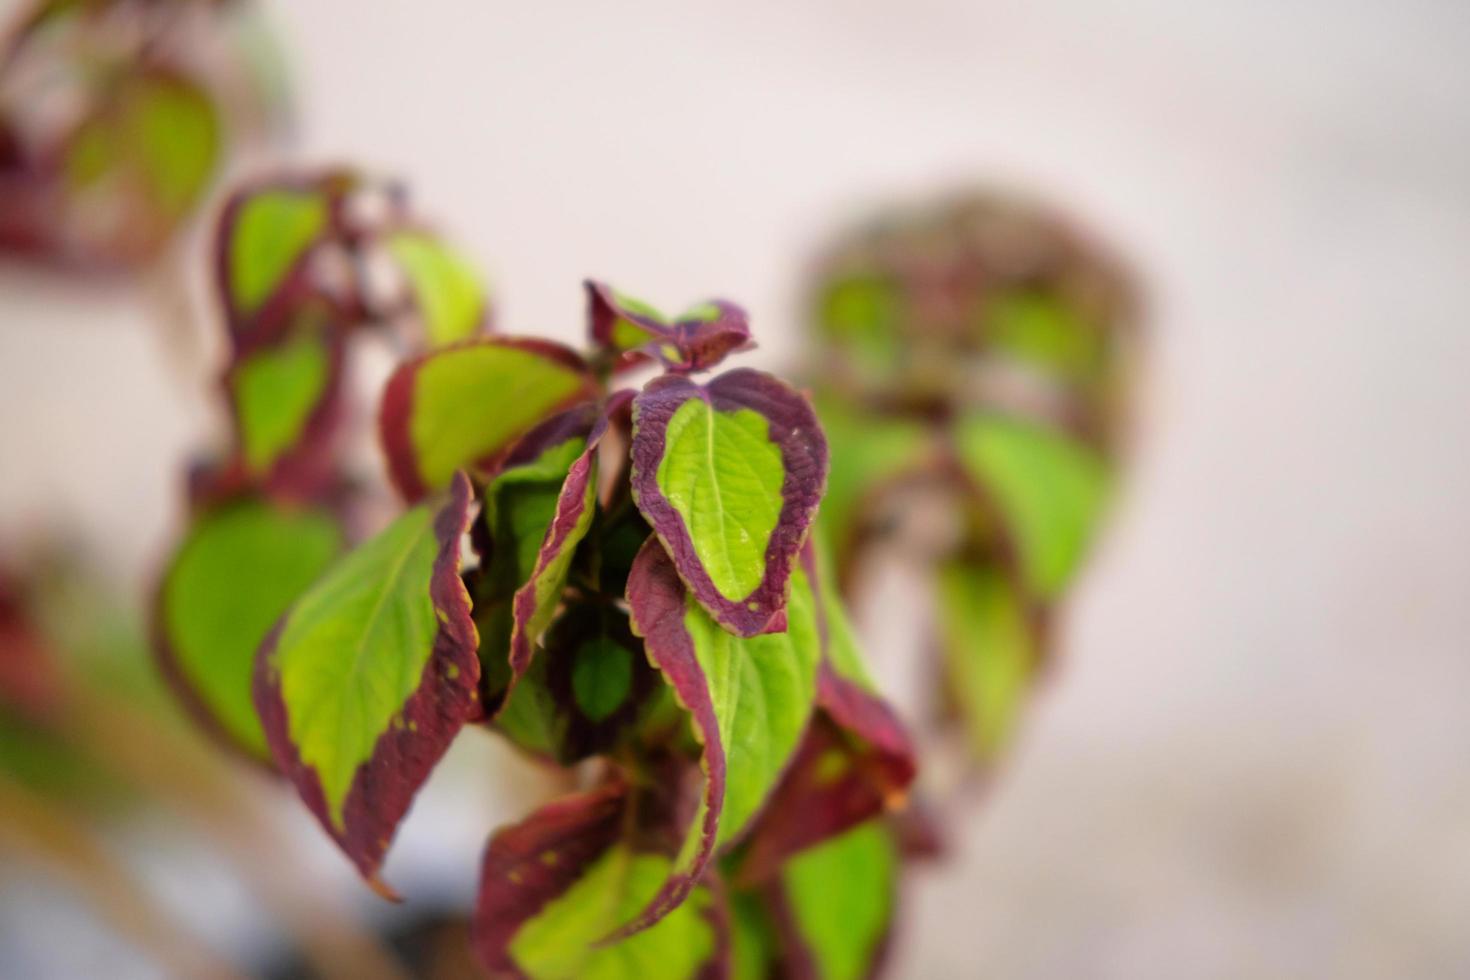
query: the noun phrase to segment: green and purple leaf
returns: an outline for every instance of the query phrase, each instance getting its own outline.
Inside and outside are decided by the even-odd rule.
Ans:
[[[263,181],[234,192],[226,203],[217,226],[215,248],[216,291],[222,299],[230,331],[237,345],[247,346],[270,339],[288,316],[316,291],[311,277],[310,259],[317,246],[329,238],[338,198],[350,179],[345,174],[329,174],[319,178],[285,178]]]
[[[309,304],[290,316],[294,326],[274,341],[254,344],[236,356],[225,375],[224,386],[230,405],[239,462],[250,482],[306,500],[329,481],[337,467],[331,448],[342,413],[342,389],[345,354],[344,335],[320,304]]]
[[[745,637],[783,630],[791,574],[823,493],[828,469],[827,443],[810,405],[803,396],[769,374],[738,368],[702,385],[680,375],[667,375],[651,381],[633,402],[632,489],[638,507],[672,556],[676,569],[695,597],[723,628]]]
[[[163,673],[187,709],[202,726],[226,744],[259,761],[269,763],[272,756],[251,695],[255,656],[270,630],[291,605],[329,566],[343,548],[344,534],[336,517],[325,509],[285,507],[257,497],[243,497],[207,509],[195,518],[161,580],[153,607],[152,642]]]
[[[598,449],[609,428],[610,417],[633,396],[631,392],[619,392],[598,410],[584,449],[571,464],[558,496],[552,519],[545,532],[529,575],[517,591],[512,601],[512,630],[509,655],[513,683],[527,669],[536,647],[556,610],[567,579],[575,549],[586,535],[594,516],[598,483]]]
[[[813,709],[820,644],[816,605],[803,570],[795,569],[787,631],[742,638],[722,630],[680,581],[672,560],[655,537],[640,552],[629,577],[627,594],[634,632],[643,637],[649,660],[662,671],[690,718],[693,733],[703,747],[701,765],[706,780],[702,800],[665,885],[640,914],[619,932],[624,936],[653,924],[684,900],[721,846],[733,841],[747,828],[779,781],[798,746]]]
[[[1108,468],[1095,450],[1057,429],[1007,416],[986,413],[967,416],[956,425],[953,437],[963,472],[1002,521],[1006,537],[1015,550],[1025,585],[1034,596],[1046,600],[1056,598],[1070,581],[1085,556],[1106,504],[1109,489]]]
[[[494,977],[545,980],[592,978],[599,980],[647,980],[650,976],[677,980],[720,980],[728,975],[729,925],[722,897],[711,887],[698,887],[685,904],[647,932],[605,943],[608,933],[640,909],[663,883],[669,864],[668,857],[628,832],[644,819],[623,784],[617,783],[548,804],[519,824],[499,830],[490,841],[483,860],[480,895],[472,926],[472,943],[482,963]]]
[[[817,617],[823,653],[818,675],[816,700],[819,710],[797,756],[751,835],[739,866],[742,883],[767,880],[793,854],[835,836],[876,815],[903,805],[918,768],[911,739],[893,708],[878,693],[868,675],[846,613],[830,584],[830,570],[810,545],[803,552],[803,564],[816,598]]]
[[[781,950],[782,976],[794,980],[862,980],[876,976],[885,955],[898,897],[899,861],[895,843],[883,821],[874,819],[795,857],[782,869],[779,884],[767,891],[767,907],[771,910]]]
[[[376,876],[385,851],[413,797],[461,727],[479,713],[477,643],[468,595],[459,575],[460,539],[469,526],[472,495],[468,480],[460,473],[443,496],[408,510],[386,529],[345,557],[304,594],[277,626],[256,659],[254,699],[277,767],[294,782],[304,801],[369,882],[383,894],[392,895]]]
[[[731,352],[748,349],[753,346],[746,312],[736,304],[722,300],[706,301],[687,311],[671,323],[649,305],[619,293],[606,284],[590,280],[585,283],[588,299],[589,331],[595,346],[618,355],[618,368],[625,368],[656,358],[669,370],[684,373],[702,371],[715,367]]]
[[[427,347],[440,347],[466,339],[489,330],[490,312],[487,291],[479,274],[467,260],[433,234],[417,229],[405,228],[388,234],[384,242],[386,249],[402,270],[408,281]]]
[[[975,561],[954,560],[940,568],[936,590],[945,699],[956,711],[967,735],[971,753],[981,764],[992,762],[1010,742],[1026,696],[1035,681],[1042,647],[1041,620],[1003,567],[997,564],[983,565]]]
[[[379,418],[380,432],[393,482],[410,502],[447,485],[454,472],[468,470],[482,476],[493,475],[519,440],[539,424],[574,404],[596,398],[596,385],[582,359],[568,348],[550,341],[489,336],[443,348],[404,363],[394,372],[385,389]]]

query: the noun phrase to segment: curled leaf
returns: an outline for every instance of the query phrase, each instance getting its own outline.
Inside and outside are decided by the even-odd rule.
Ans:
[[[748,826],[779,781],[800,740],[813,708],[820,640],[815,605],[804,571],[795,570],[787,631],[744,638],[723,631],[679,580],[673,563],[656,538],[648,540],[635,562],[627,587],[634,632],[643,637],[649,660],[662,671],[690,718],[694,734],[703,746],[701,765],[706,778],[703,798],[667,881],[642,912],[619,933],[624,936],[655,923],[685,899],[719,847],[737,838]]]
[[[828,464],[827,443],[809,403],[798,393],[772,376],[750,369],[736,369],[703,386],[676,374],[654,379],[633,402],[632,487],[636,504],[669,552],[682,580],[721,626],[744,637],[783,629],[791,574],[825,487]]]
[[[379,420],[381,438],[395,485],[409,501],[445,486],[456,471],[466,469],[482,474],[493,474],[519,439],[540,423],[572,405],[595,398],[595,383],[580,358],[571,350],[553,342],[523,338],[486,337],[442,348],[402,364],[390,378],[384,393]]]
[[[658,359],[669,370],[687,373],[715,368],[730,352],[753,347],[747,314],[739,305],[723,300],[712,300],[699,304],[670,322],[649,305],[618,293],[606,284],[590,280],[584,284],[588,295],[589,332],[595,345],[620,355],[619,366],[630,366],[649,359]]]
[[[325,829],[378,891],[391,894],[376,877],[383,855],[413,797],[460,728],[479,712],[476,640],[469,599],[458,573],[460,538],[468,528],[471,491],[467,478],[458,474],[443,498],[411,508],[383,531],[346,556],[301,597],[274,630],[257,657],[253,696],[274,758]]]
[[[519,824],[498,831],[490,841],[483,860],[480,895],[472,927],[472,940],[479,958],[493,976],[542,980],[595,977],[607,980],[645,980],[651,976],[679,980],[714,980],[726,976],[728,959],[728,922],[723,902],[711,887],[697,888],[688,902],[653,928],[610,944],[600,942],[615,926],[642,907],[664,880],[670,859],[629,832],[637,803],[622,784],[617,783],[548,804]]]
[[[293,602],[324,571],[343,548],[343,532],[335,516],[319,508],[287,508],[256,497],[244,497],[207,509],[195,518],[160,582],[153,610],[153,645],[165,677],[193,716],[207,730],[250,757],[269,763],[272,757],[250,695],[256,654],[268,633]]]

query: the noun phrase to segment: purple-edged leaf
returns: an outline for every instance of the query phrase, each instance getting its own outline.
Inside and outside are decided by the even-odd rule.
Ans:
[[[596,386],[583,361],[571,350],[553,342],[523,338],[487,337],[443,348],[402,364],[395,372],[385,388],[379,419],[380,433],[394,483],[407,499],[414,500],[446,485],[456,470],[493,473],[518,441],[540,423],[571,405],[595,398]]]
[[[572,463],[558,495],[552,519],[545,532],[529,575],[512,600],[512,631],[509,655],[513,678],[524,672],[559,603],[576,547],[586,535],[594,516],[598,483],[598,448],[609,427],[609,415],[631,395],[621,393],[614,396],[613,403],[599,413],[583,450]]]
[[[288,508],[248,496],[209,508],[195,518],[160,583],[153,611],[153,644],[165,676],[190,712],[209,731],[254,759],[269,763],[271,754],[250,694],[256,654],[270,630],[291,605],[329,566],[343,548],[343,530],[335,516],[322,508]]]
[[[343,336],[321,306],[312,304],[294,314],[292,327],[275,341],[256,344],[238,355],[226,373],[224,384],[230,405],[240,463],[250,481],[278,488],[302,488],[304,497],[328,478],[335,463],[329,450],[342,413],[341,394],[345,352]]]
[[[479,712],[476,637],[467,593],[459,577],[460,538],[468,528],[471,489],[467,478],[458,474],[445,497],[419,505],[338,562],[287,612],[257,656],[254,699],[277,767],[290,778],[313,813],[375,888],[391,895],[376,877],[383,855],[413,797],[460,728]]]
[[[784,614],[791,573],[824,490],[828,465],[827,443],[810,405],[803,396],[769,374],[738,368],[702,386],[678,374],[656,378],[635,398],[631,485],[637,505],[673,558],[679,574],[700,602],[725,629],[747,637],[784,628]]]
[[[225,204],[216,230],[216,287],[224,303],[228,323],[237,343],[246,342],[245,334],[272,333],[271,326],[310,294],[308,261],[315,247],[329,237],[334,199],[333,189],[343,178],[339,175],[330,175],[319,180],[270,180],[237,191]]]
[[[699,887],[686,903],[650,930],[608,944],[600,942],[619,924],[638,911],[661,885],[669,867],[669,858],[629,837],[629,815],[634,804],[621,784],[612,785],[550,803],[519,824],[497,831],[487,847],[482,866],[481,889],[472,928],[472,943],[483,965],[497,978],[644,980],[655,977],[677,980],[716,980],[728,974],[728,922],[723,901],[711,888]]]
[[[862,980],[876,975],[885,954],[898,895],[899,857],[892,836],[882,821],[870,821],[795,857],[783,868],[779,884],[768,891],[767,907],[771,910],[781,948],[782,976],[795,980]]]
[[[722,300],[713,300],[698,304],[671,322],[648,304],[619,293],[604,283],[587,280],[589,331],[595,344],[620,356],[620,366],[629,366],[651,358],[659,360],[670,370],[681,372],[701,371],[715,367],[731,352],[753,347],[746,311],[736,304]]]
[[[830,570],[810,545],[803,552],[803,565],[817,598],[817,619],[824,649],[817,682],[818,715],[762,819],[753,830],[740,865],[740,880],[750,882],[766,880],[793,854],[836,835],[884,811],[901,806],[918,769],[910,737],[893,708],[878,694],[869,678],[845,612],[831,585]]]
[[[469,338],[488,329],[490,312],[487,291],[479,274],[466,259],[434,235],[417,229],[400,229],[387,236],[384,243],[389,253],[401,268],[408,282],[427,346],[439,347]]]
[[[662,671],[690,718],[694,734],[703,746],[701,765],[706,777],[704,795],[666,884],[624,933],[647,927],[678,906],[699,879],[717,849],[740,836],[774,789],[799,743],[813,709],[820,642],[815,604],[803,570],[794,571],[787,632],[740,638],[723,630],[685,588],[658,539],[649,539],[633,565],[627,592],[634,632],[643,637],[649,660]]]

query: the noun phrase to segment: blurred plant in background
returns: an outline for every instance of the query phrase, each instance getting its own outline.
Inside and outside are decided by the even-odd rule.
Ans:
[[[286,109],[279,63],[252,0],[43,0],[22,11],[0,49],[0,252],[66,268],[99,270],[137,267],[157,258],[201,201],[229,156],[280,124]]]
[[[809,292],[808,378],[832,446],[833,468],[817,527],[832,549],[845,596],[856,598],[873,559],[892,547],[917,558],[932,577],[933,632],[941,660],[929,683],[941,729],[960,729],[971,775],[986,775],[1011,738],[1020,710],[1049,662],[1053,616],[1089,550],[1116,484],[1139,345],[1137,300],[1130,278],[1110,253],[1047,208],[999,193],[973,193],[921,208],[892,210],[837,240],[823,256]]]

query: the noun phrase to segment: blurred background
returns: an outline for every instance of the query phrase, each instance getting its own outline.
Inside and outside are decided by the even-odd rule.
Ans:
[[[999,780],[964,825],[949,862],[911,880],[894,973],[902,977],[1455,977],[1470,974],[1470,715],[1470,455],[1470,329],[1470,6],[1437,0],[1388,4],[1308,1],[1212,7],[1161,2],[963,2],[507,4],[266,2],[295,94],[292,139],[233,164],[349,162],[404,177],[420,206],[489,273],[502,329],[581,339],[584,276],[596,275],[671,305],[718,293],[749,307],[763,367],[791,365],[799,349],[799,289],[816,246],[867,210],[980,182],[1017,187],[1059,204],[1115,245],[1146,290],[1150,339],[1129,476],[1105,538],[1064,615],[1063,667],[1034,710]],[[182,516],[182,461],[210,438],[219,329],[203,300],[204,260],[191,258],[192,327],[160,326],[158,283],[85,282],[12,264],[0,268],[0,547],[12,555],[45,538],[77,543],[127,604],[140,609]],[[521,811],[538,777],[489,740],[463,738],[418,802],[386,872],[423,909],[469,902],[473,862],[490,827]],[[156,970],[42,876],[7,866],[0,875],[0,976],[152,976]],[[124,830],[121,845],[156,901],[226,952],[266,940],[271,916],[203,842],[154,822]],[[398,914],[367,895],[305,813],[263,781],[249,790],[326,892],[385,923]],[[898,582],[858,615],[880,659],[914,597]],[[198,227],[182,254],[201,256]]]

